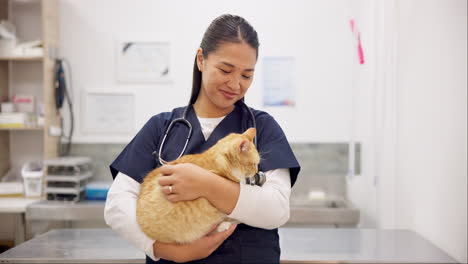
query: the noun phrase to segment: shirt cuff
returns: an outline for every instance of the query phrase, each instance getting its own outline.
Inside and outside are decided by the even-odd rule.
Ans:
[[[156,241],[149,238],[145,242],[144,251],[146,255],[152,259],[153,261],[157,261],[160,259],[154,255],[154,252],[153,245],[155,242]]]
[[[235,207],[231,213],[227,217],[238,220],[242,222],[245,217],[254,214],[255,209],[256,205],[252,206],[252,203],[256,203],[261,187],[256,185],[254,186],[244,183],[241,180],[240,185],[240,191],[238,200]]]
[[[286,223],[289,218],[289,199],[291,190],[289,169],[277,169],[265,172],[266,177],[266,181],[262,187],[254,185],[253,186],[241,181],[240,186],[240,191],[238,200],[233,210],[227,217],[234,219],[242,223],[255,227],[267,229],[274,229]]]

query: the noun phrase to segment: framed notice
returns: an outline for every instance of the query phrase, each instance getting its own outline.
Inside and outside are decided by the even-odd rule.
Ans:
[[[117,47],[116,61],[117,73],[117,80],[120,82],[132,83],[139,82],[171,82],[170,50],[170,44],[167,42],[143,41],[136,42],[134,41],[119,41]]]
[[[88,133],[122,134],[133,133],[135,124],[134,117],[135,100],[133,94],[123,94],[99,92],[84,92],[84,97],[81,114],[82,114],[83,132]]]

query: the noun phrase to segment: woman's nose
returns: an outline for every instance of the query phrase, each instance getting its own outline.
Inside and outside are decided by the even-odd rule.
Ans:
[[[234,91],[238,91],[240,88],[240,78],[233,75],[229,77],[229,80],[227,84],[230,89]]]

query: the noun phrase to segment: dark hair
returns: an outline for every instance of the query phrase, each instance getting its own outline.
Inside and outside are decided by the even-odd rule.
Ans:
[[[256,50],[256,60],[258,57],[258,51],[259,43],[257,33],[253,27],[243,18],[239,16],[227,14],[224,14],[214,19],[204,34],[200,47],[204,58],[207,58],[210,53],[216,51],[220,44],[228,42],[231,43],[239,43],[244,42],[248,44]],[[202,75],[197,66],[197,55],[195,57],[193,72],[192,91],[189,103],[191,105],[196,101],[200,91]]]

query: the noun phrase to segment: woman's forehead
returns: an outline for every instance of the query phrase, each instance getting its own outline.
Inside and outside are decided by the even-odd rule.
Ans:
[[[208,55],[208,59],[213,63],[219,63],[224,64],[227,66],[232,66],[238,68],[242,70],[250,69],[254,69],[256,62],[256,50],[249,45],[244,42],[239,43],[223,43],[218,46],[217,49]]]

